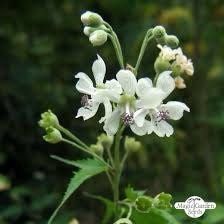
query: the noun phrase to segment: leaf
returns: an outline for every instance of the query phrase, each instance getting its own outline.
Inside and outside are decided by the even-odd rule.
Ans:
[[[81,168],[80,169],[78,172],[74,173],[74,175],[71,179],[67,189],[61,202],[54,212],[50,218],[48,222],[48,224],[51,224],[53,220],[57,214],[60,209],[64,204],[67,200],[83,182],[88,179],[98,174],[107,170],[107,166],[100,161],[95,159],[88,159],[84,160],[74,161],[71,163],[75,165],[74,166]]]
[[[85,195],[91,198],[96,199],[102,202],[105,206],[106,207],[104,216],[101,223],[104,224],[108,223],[112,217],[115,212],[115,207],[113,201],[110,200],[101,196],[89,194],[90,193],[85,193]]]
[[[133,202],[138,198],[136,197],[143,196],[145,193],[145,191],[141,191],[133,190],[135,189],[130,186],[129,186],[125,188],[125,194],[126,198]]]
[[[148,213],[141,213],[135,210],[133,212],[131,218],[135,224],[147,224],[151,223],[162,224],[180,224],[173,216],[166,211],[154,208]]]
[[[224,205],[218,204],[217,205],[216,209],[212,210],[207,210],[205,216],[204,221],[203,219],[203,224],[214,224],[223,223],[224,219]]]

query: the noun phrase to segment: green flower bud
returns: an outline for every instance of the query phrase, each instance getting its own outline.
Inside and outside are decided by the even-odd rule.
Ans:
[[[172,195],[162,192],[163,193],[158,194],[153,200],[153,206],[160,209],[165,209],[170,208],[172,207],[171,203],[170,203],[172,199]]]
[[[171,67],[172,72],[173,70],[172,74],[177,77],[178,76],[179,76],[183,75],[183,71],[180,65],[179,65],[174,62]]]
[[[46,128],[46,130],[47,133],[44,137],[43,135],[43,139],[47,142],[54,144],[58,143],[58,142],[62,141],[62,136],[60,132],[60,131],[53,127],[50,127]]]
[[[103,146],[101,145],[103,144],[98,143],[96,144],[94,144],[90,145],[90,150],[98,155],[102,155],[104,150]]]
[[[95,27],[85,26],[83,30],[83,32],[86,36],[90,36],[92,32],[93,33],[95,31],[99,30],[103,30],[107,32],[108,30],[105,25],[101,25],[97,27]]]
[[[132,152],[136,152],[140,150],[142,146],[141,142],[135,140],[135,138],[126,136],[124,145],[125,149],[126,150]]]
[[[51,110],[48,110],[48,111],[41,114],[41,119],[38,123],[40,127],[45,128],[47,128],[51,126],[53,127],[57,127],[59,124],[59,122],[57,117],[53,112],[52,114]]]
[[[166,35],[166,31],[164,27],[162,26],[156,26],[155,28],[154,26],[153,32],[152,30],[153,36],[157,39],[159,39],[165,36]]]
[[[97,30],[92,33],[91,33],[89,38],[90,42],[94,45],[92,46],[100,46],[104,44],[107,40],[107,33],[105,31],[101,30]]]
[[[166,45],[167,45],[172,48],[174,48],[178,47],[179,43],[179,41],[177,37],[173,35],[166,35],[165,40]]]
[[[151,197],[147,196],[140,196],[136,199],[135,203],[135,207],[137,211],[144,213],[148,213],[152,207],[153,205],[153,199]]]
[[[103,144],[101,145],[105,148],[109,148],[107,149],[111,148],[111,147],[113,143],[114,138],[113,136],[109,136],[104,133],[101,134],[101,135],[97,137],[97,143]]]
[[[155,62],[154,64],[154,68],[157,74],[160,74],[162,72],[170,69],[170,64],[168,60],[164,60],[163,58],[159,57],[158,57]]]
[[[81,19],[82,23],[86,26],[98,26],[102,24],[103,22],[103,21],[102,17],[98,14],[93,12],[88,11],[86,12],[81,15]]]

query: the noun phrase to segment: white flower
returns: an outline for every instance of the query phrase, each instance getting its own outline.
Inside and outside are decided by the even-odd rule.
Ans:
[[[144,135],[148,132],[151,122],[146,120],[139,127],[138,123],[141,123],[142,117],[144,118],[146,116],[146,112],[143,110],[136,110],[137,104],[143,104],[147,105],[147,108],[154,108],[160,104],[161,104],[163,98],[165,93],[159,89],[152,87],[152,82],[150,79],[146,78],[141,79],[137,82],[135,75],[131,71],[127,70],[121,70],[117,73],[116,77],[121,86],[123,90],[123,94],[120,98],[118,106],[114,110],[109,117],[105,120],[104,129],[108,135],[114,135],[118,130],[121,118],[126,126],[127,124],[135,134],[140,135]],[[135,94],[140,98],[136,102]]]
[[[159,57],[160,57],[165,60],[172,61],[177,65],[181,67],[180,68],[182,72],[188,74],[186,75],[192,76],[194,72],[194,69],[192,61],[185,56],[182,51],[181,48],[173,49],[165,45],[164,46],[158,45],[157,44],[158,49],[159,47],[161,51],[159,55]]]
[[[141,119],[136,120],[138,127],[142,127],[146,123],[148,127],[148,134],[155,132],[158,136],[162,137],[166,136],[168,137],[173,134],[173,127],[166,121],[170,119],[175,120],[179,120],[183,116],[183,112],[185,111],[189,112],[190,110],[184,103],[175,101],[171,101],[163,105],[159,99],[153,106],[148,104],[148,94],[143,89],[143,93],[145,92],[144,100],[140,99],[137,103],[139,109],[136,113],[141,110]],[[157,80],[156,85],[156,89],[160,89],[163,93],[162,100],[166,98],[175,88],[175,83],[174,79],[170,75],[172,71],[165,71],[160,74]],[[150,125],[148,122],[147,116],[151,117],[150,118]],[[149,83],[147,89],[149,89]],[[153,88],[151,85],[151,89]]]
[[[79,92],[84,94],[81,101],[82,107],[78,111],[76,118],[81,117],[86,120],[92,117],[96,114],[100,104],[103,103],[105,110],[105,116],[100,119],[100,122],[102,122],[111,114],[112,110],[111,102],[118,102],[120,95],[122,92],[121,86],[120,86],[119,82],[114,79],[105,82],[103,82],[106,72],[106,67],[104,62],[102,58],[97,54],[98,59],[94,61],[92,66],[92,70],[96,84],[95,88],[91,79],[85,73],[79,72],[75,77],[79,79],[76,85],[76,88]]]
[[[162,59],[170,61],[173,60],[175,60],[176,52],[176,51],[165,45],[163,46],[159,44],[157,46],[161,51],[159,55]]]
[[[181,76],[177,76],[176,78],[175,76],[175,80],[174,78],[175,82],[176,88],[181,89],[187,88],[186,87],[186,85],[183,78]]]

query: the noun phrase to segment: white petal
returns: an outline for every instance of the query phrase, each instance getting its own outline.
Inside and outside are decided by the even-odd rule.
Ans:
[[[144,96],[146,91],[147,91],[151,88],[152,88],[153,85],[151,79],[147,78],[142,78],[138,80],[137,86],[136,93],[139,97],[143,97]]]
[[[162,105],[161,106],[160,108],[165,111],[168,111],[168,115],[170,119],[177,120],[178,120],[183,116],[183,112],[185,111],[190,112],[190,110],[187,106],[187,105],[181,102],[175,101],[171,101],[167,103]]]
[[[120,70],[116,75],[116,77],[118,81],[122,87],[124,91],[124,93],[129,95],[134,96],[135,94],[136,89],[137,85],[137,81],[135,76],[131,71],[127,70]]]
[[[122,94],[122,89],[120,84],[117,80],[113,79],[112,80],[106,81],[105,85],[106,91],[107,89],[106,94],[109,99],[114,102],[118,102],[120,97],[121,92]]]
[[[109,100],[110,99],[105,99],[104,103],[102,104],[104,104],[105,112],[105,116],[100,119],[99,123],[102,123],[103,122],[111,115],[112,111],[112,106]]]
[[[106,120],[104,125],[103,128],[106,131],[107,135],[113,136],[114,135],[115,135],[118,130],[120,121],[120,117],[121,113],[120,108],[117,107]]]
[[[83,117],[84,120],[86,120],[92,117],[96,114],[99,107],[99,104],[98,103],[94,103],[91,107],[81,107],[78,111],[76,118]]]
[[[75,76],[75,78],[79,78],[79,80],[76,85],[76,89],[81,93],[87,94],[89,95],[93,94],[94,90],[93,84],[92,80],[84,73],[80,72]]]
[[[97,85],[99,85],[103,84],[103,82],[106,72],[106,67],[104,62],[102,58],[98,55],[97,54],[98,59],[94,61],[93,65],[92,66],[92,71]]]
[[[137,125],[137,126],[142,127],[144,124],[146,115],[150,112],[146,109],[141,109],[137,110],[134,114],[134,120]]]
[[[152,88],[147,92],[146,92],[144,96],[138,100],[137,100],[136,104],[137,108],[143,108],[152,109],[160,105],[164,97],[164,92],[160,89],[156,88]]]
[[[163,137],[165,136],[170,137],[173,133],[174,132],[173,128],[170,124],[165,121],[161,120],[163,121],[157,122],[157,124],[154,124],[154,126],[153,130],[159,137]]]
[[[174,90],[175,86],[175,82],[174,79],[169,75],[173,72],[171,71],[165,71],[163,72],[159,75],[159,76],[157,80],[156,87],[161,89],[165,94],[164,93],[164,98],[165,98]]]
[[[150,130],[151,122],[146,120],[145,121],[142,127],[138,127],[135,123],[132,125],[130,125],[131,130],[136,134],[140,136],[142,136],[148,133],[149,128]]]

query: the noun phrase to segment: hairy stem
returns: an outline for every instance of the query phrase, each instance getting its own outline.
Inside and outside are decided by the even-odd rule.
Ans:
[[[137,76],[138,70],[144,54],[147,46],[151,39],[153,39],[152,32],[153,29],[149,29],[146,34],[142,44],[138,58],[135,66],[134,71],[135,75]]]

